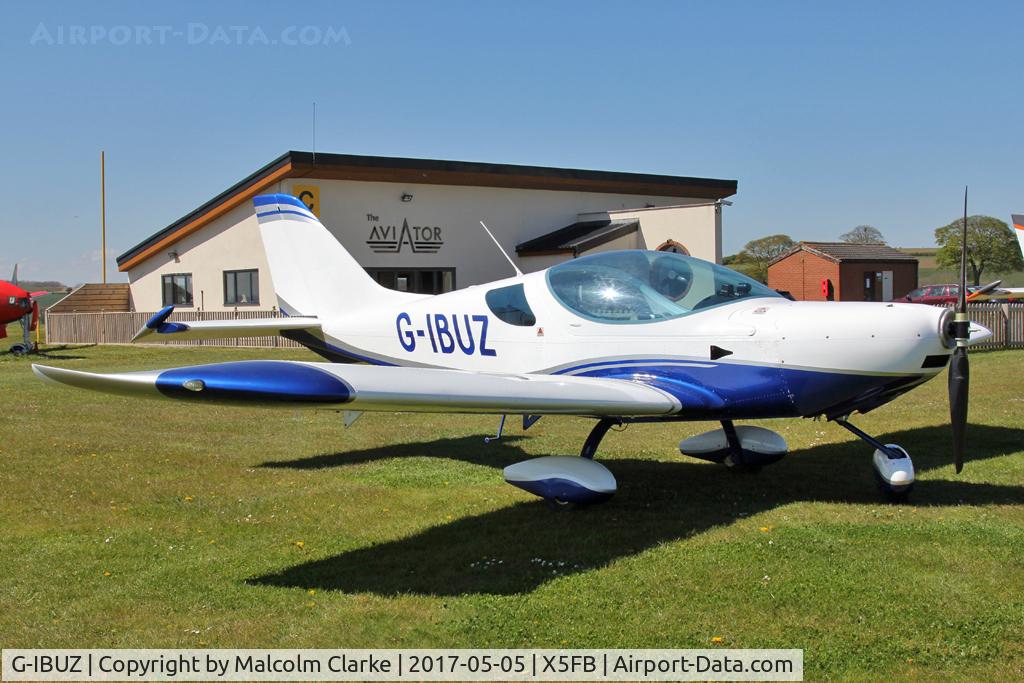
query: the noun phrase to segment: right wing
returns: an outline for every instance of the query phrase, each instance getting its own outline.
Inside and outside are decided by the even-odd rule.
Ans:
[[[127,395],[186,399],[199,402],[261,404],[319,404],[359,411],[399,411],[510,414],[557,414],[599,416],[651,416],[675,413],[682,407],[679,399],[655,387],[628,380],[540,374],[503,374],[427,368],[374,366],[290,361],[239,361],[161,370],[107,374],[97,374],[33,364],[33,371],[43,379],[80,388]]]
[[[152,317],[136,334],[131,341],[135,342],[145,340],[156,341],[216,339],[243,337],[279,336],[285,331],[305,330],[320,332],[321,322],[315,317],[289,317],[258,319],[237,319],[188,322],[167,322],[168,317],[173,313],[174,306],[167,306]]]

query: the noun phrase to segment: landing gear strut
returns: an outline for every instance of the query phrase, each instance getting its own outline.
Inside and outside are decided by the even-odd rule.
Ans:
[[[591,431],[582,448],[580,456],[589,460],[593,460],[600,444],[606,434],[611,427],[622,423],[619,419],[605,418],[601,418]]]
[[[724,465],[734,472],[757,472],[764,466],[777,462],[784,457],[788,450],[788,446],[783,438],[775,432],[761,427],[746,425],[736,427],[731,419],[721,420],[722,429],[710,431],[684,440],[679,446],[681,452],[685,455]]]
[[[882,493],[892,502],[902,502],[906,500],[913,487],[915,476],[912,460],[906,450],[897,444],[884,444],[847,421],[846,416],[833,420],[838,424],[857,436],[876,449],[873,455],[873,463],[876,480]]]
[[[729,454],[724,458],[723,462],[731,471],[755,473],[761,470],[762,464],[749,462],[744,456],[744,451],[736,429],[732,420],[722,420],[721,424],[727,440]]]
[[[22,330],[23,342],[15,344],[10,348],[11,354],[15,356],[23,356],[36,350],[35,345],[30,338],[30,331],[33,314],[29,313],[24,316],[20,319]]]

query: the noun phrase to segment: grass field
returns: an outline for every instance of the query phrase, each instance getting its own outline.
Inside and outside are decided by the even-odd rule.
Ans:
[[[1022,680],[1024,667],[1024,354],[1002,351],[972,357],[971,461],[958,477],[950,465],[944,376],[856,423],[909,449],[921,477],[909,505],[884,505],[875,493],[868,448],[835,425],[797,419],[772,423],[792,444],[790,457],[754,476],[679,457],[675,444],[709,425],[634,426],[606,438],[599,455],[618,477],[621,492],[605,506],[559,514],[501,480],[500,467],[528,457],[577,453],[591,423],[583,419],[545,418],[523,435],[517,428],[499,444],[483,445],[497,419],[482,417],[367,414],[346,431],[337,413],[231,409],[129,399],[58,388],[34,379],[27,360],[0,355],[3,437],[0,446],[0,647],[348,647],[443,646],[804,647],[806,680]],[[140,369],[255,357],[307,358],[303,352],[157,348],[89,347],[50,350],[44,362],[82,369]]]

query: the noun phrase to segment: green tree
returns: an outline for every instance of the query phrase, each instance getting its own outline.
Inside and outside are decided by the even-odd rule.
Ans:
[[[1006,272],[1024,269],[1024,263],[1014,233],[1005,222],[991,216],[970,216],[967,220],[967,262],[970,276],[974,285],[980,285],[983,272]],[[964,222],[962,218],[935,230],[935,239],[940,248],[936,255],[936,263],[941,267],[959,269],[961,250],[961,236]]]
[[[747,274],[763,282],[767,282],[767,267],[770,262],[788,251],[796,244],[787,234],[776,234],[748,242],[737,256],[750,264],[750,268],[744,269]]]
[[[840,239],[844,242],[848,243],[865,244],[886,244],[883,234],[875,227],[868,225],[859,225],[849,231],[840,235]]]

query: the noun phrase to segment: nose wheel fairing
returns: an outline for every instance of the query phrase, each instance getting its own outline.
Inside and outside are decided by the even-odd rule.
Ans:
[[[838,424],[875,448],[872,462],[879,487],[889,500],[895,502],[903,502],[912,489],[915,479],[915,470],[908,452],[898,444],[885,444],[848,422],[845,416],[834,420]]]

